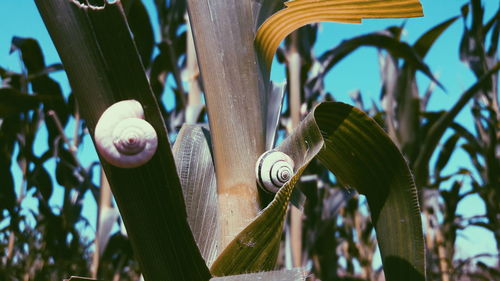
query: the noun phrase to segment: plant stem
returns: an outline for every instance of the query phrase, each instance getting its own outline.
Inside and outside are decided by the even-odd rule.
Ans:
[[[186,16],[187,30],[187,51],[186,49],[187,64],[186,69],[188,85],[189,85],[188,94],[188,103],[186,109],[186,123],[192,124],[196,123],[202,106],[201,90],[198,79],[199,75],[198,60],[197,62],[196,53],[192,31],[188,16]]]
[[[103,169],[101,167],[100,198],[98,204],[98,215],[96,227],[95,242],[95,250],[93,256],[91,268],[91,273],[92,278],[97,278],[98,269],[99,265],[100,258],[100,254],[104,249],[105,245],[101,245],[99,237],[101,236],[101,225],[103,217],[102,218],[103,211],[107,208],[112,208],[112,198],[110,186]]]
[[[79,144],[80,118],[80,114],[78,106],[78,103],[75,98],[74,102],[75,104],[75,109],[74,114],[75,122],[74,120],[75,126],[73,138],[73,147],[78,148]]]
[[[300,110],[301,104],[301,58],[297,48],[299,37],[298,39],[299,34],[298,31],[291,33],[291,44],[287,54],[288,60],[289,81],[290,85],[289,90],[291,121],[291,128],[290,133],[299,125],[301,118]],[[292,204],[290,211],[290,234],[293,263],[294,267],[302,267],[302,212],[294,206]]]
[[[173,70],[172,72],[178,89],[179,94],[177,95],[176,96],[176,107],[179,108],[185,108],[186,101],[185,100],[185,89],[184,89],[179,69],[177,66],[177,57],[174,49],[172,40],[168,39],[166,39],[166,44],[168,53],[170,58],[171,66]]]
[[[26,182],[27,168],[26,161],[21,162],[23,163],[21,168],[23,177],[22,178],[19,188],[19,193],[17,201],[17,204],[20,205],[25,197],[26,191],[25,192],[26,186]],[[8,246],[7,250],[6,261],[5,263],[10,262],[14,255],[15,240],[16,238],[15,232],[11,230],[9,237]]]
[[[266,101],[265,88],[254,48],[254,24],[251,1],[226,1],[188,0],[188,10],[200,69],[202,76],[213,144],[219,201],[219,214],[221,230],[220,244],[223,249],[256,215],[259,209],[259,198],[255,176],[255,162],[260,154],[264,153],[265,141],[265,105]]]
[[[64,142],[67,146],[69,151],[70,151],[72,156],[75,161],[75,163],[79,163],[78,159],[76,155],[77,148],[70,142],[65,133],[62,124],[59,119],[56,112],[52,110],[48,110],[48,116],[51,117],[55,124],[60,135]]]
[[[448,260],[446,256],[446,250],[444,246],[444,241],[442,233],[440,229],[436,227],[435,237],[438,250],[439,265],[441,273],[441,281],[450,281],[449,272]]]

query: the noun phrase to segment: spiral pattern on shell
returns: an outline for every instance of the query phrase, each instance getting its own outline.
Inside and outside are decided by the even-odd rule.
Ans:
[[[275,193],[288,181],[293,177],[294,173],[294,161],[286,154],[282,152],[274,150],[270,150],[261,155],[257,161],[256,166],[256,177],[260,187],[269,192]]]
[[[99,120],[96,126],[94,136],[96,146],[100,154],[106,161],[115,166],[122,168],[133,168],[141,166],[150,160],[156,152],[157,146],[157,135],[154,129],[144,118],[144,113],[141,104],[135,100],[124,100],[114,104],[104,111]]]

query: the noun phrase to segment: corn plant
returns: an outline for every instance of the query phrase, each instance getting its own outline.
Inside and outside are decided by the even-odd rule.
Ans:
[[[377,123],[360,110],[342,103],[322,103],[316,106],[279,146],[273,148],[281,101],[282,89],[269,81],[271,61],[278,46],[285,36],[302,25],[324,20],[356,23],[365,18],[422,16],[419,1],[295,1],[286,3],[287,7],[281,10],[281,1],[188,1],[188,11],[201,74],[210,125],[209,129],[198,125],[183,126],[171,150],[165,119],[168,113],[157,104],[165,84],[163,74],[178,56],[171,43],[177,35],[175,25],[184,19],[181,4],[171,23],[163,23],[162,35],[166,45],[160,47],[164,56],[154,61],[148,78],[144,69],[148,56],[148,44],[139,38],[132,39],[125,14],[127,6],[117,2],[49,0],[36,2],[58,51],[71,84],[79,110],[95,143],[99,147],[98,121],[108,108],[120,101],[136,100],[143,112],[143,117],[152,127],[157,136],[157,148],[147,163],[131,168],[124,168],[108,159],[100,149],[99,156],[128,233],[134,253],[146,280],[218,280],[218,276],[236,275],[253,272],[265,272],[246,276],[224,277],[220,280],[251,280],[256,278],[302,280],[301,270],[273,272],[277,259],[285,216],[295,185],[310,162],[318,161],[334,173],[341,184],[353,188],[366,195],[383,260],[386,280],[425,280],[424,247],[416,188],[408,166],[397,147]],[[287,154],[294,162],[293,174],[266,206],[264,193],[257,188],[255,164],[260,155],[269,150]],[[186,92],[179,80],[180,71],[173,69],[177,83],[175,120],[188,118],[184,109]],[[116,111],[115,117],[127,112]]]
[[[77,274],[87,274],[88,242],[83,240],[79,232],[79,224],[86,223],[82,213],[83,195],[90,190],[96,190],[91,180],[96,163],[84,167],[76,157],[75,152],[81,143],[83,134],[81,125],[75,125],[73,142],[69,142],[62,128],[69,123],[70,117],[78,124],[79,114],[74,105],[74,100],[70,98],[68,104],[64,99],[61,88],[48,74],[63,69],[60,64],[46,66],[41,48],[34,39],[15,37],[12,41],[12,51],[19,51],[25,67],[24,72],[18,73],[1,69],[0,74],[2,81],[2,101],[0,137],[1,157],[1,173],[0,188],[2,192],[0,205],[2,210],[6,210],[11,222],[2,231],[2,235],[8,233],[8,237],[4,237],[8,242],[2,261],[3,265],[1,277],[11,281],[17,278],[31,278],[43,265],[45,260],[53,260],[52,269],[46,269],[38,275],[48,279],[57,279],[72,270]],[[52,198],[54,184],[50,174],[55,174],[55,179],[64,189],[60,212],[55,212],[50,206],[49,202]],[[41,153],[35,151],[34,144],[43,123],[47,129],[47,139],[42,141],[46,142],[46,150]],[[22,207],[32,190],[38,203],[37,215],[30,210]],[[24,177],[14,187],[14,177],[11,167],[17,163]],[[55,171],[50,171],[45,164],[51,159],[55,159]],[[30,88],[36,94],[28,94]]]
[[[496,242],[496,248],[500,250],[499,222],[498,218],[499,208],[498,204],[500,180],[499,173],[500,169],[499,154],[499,121],[500,115],[498,87],[498,73],[492,73],[489,79],[485,79],[494,69],[498,69],[498,45],[500,25],[500,9],[489,19],[484,19],[484,9],[479,1],[472,0],[469,4],[463,6],[462,13],[464,20],[464,30],[460,48],[460,59],[466,63],[478,79],[484,82],[478,90],[478,94],[472,97],[473,103],[471,112],[474,118],[475,135],[458,125],[454,126],[457,135],[464,138],[467,142],[461,146],[470,157],[478,175],[472,179],[473,187],[473,192],[478,194],[482,199],[486,207],[485,221],[475,217],[467,222],[471,225],[477,225],[493,232]],[[486,267],[485,272],[486,276],[492,276],[490,270]],[[470,26],[466,21],[470,15],[471,19]]]
[[[498,195],[499,174],[498,149],[498,126],[497,126],[500,114],[498,95],[498,74],[494,73],[484,84],[478,95],[474,96],[474,104],[472,111],[475,120],[476,142],[467,137],[468,143],[464,147],[474,161],[474,166],[479,173],[481,183],[475,182],[475,190],[483,199],[486,204],[488,224],[483,226],[493,231],[498,228],[498,207],[494,202]],[[463,11],[465,21],[471,11],[472,22],[469,28],[464,22],[464,32],[461,44],[460,53],[461,60],[465,61],[479,80],[492,69],[498,66],[498,41],[500,24],[499,20],[500,10],[483,25],[483,19],[484,11],[479,1],[471,1],[470,5],[464,6]],[[500,236],[495,231],[495,237],[498,249],[500,244]],[[482,157],[485,162],[484,166],[477,161],[477,157]],[[491,31],[490,43],[486,38]],[[463,136],[470,136],[465,131]]]

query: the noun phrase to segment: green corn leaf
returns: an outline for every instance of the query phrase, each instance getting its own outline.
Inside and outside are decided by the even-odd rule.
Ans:
[[[129,236],[133,250],[145,280],[208,280],[212,277],[200,253],[188,224],[180,181],[178,177],[163,118],[149,83],[127,23],[120,1],[110,3],[106,1],[102,7],[84,5],[77,1],[59,0],[36,0],[37,7],[57,49],[84,119],[92,137],[98,119],[106,108],[116,102],[128,99],[135,99],[143,105],[145,118],[154,128],[158,136],[158,148],[155,155],[148,163],[134,169],[124,169],[116,167],[103,160],[101,162]]]
[[[426,184],[426,179],[428,178],[429,168],[428,164],[430,159],[438,144],[448,127],[452,125],[454,119],[473,97],[491,81],[491,77],[495,75],[500,69],[500,62],[498,62],[490,69],[474,84],[470,88],[464,92],[454,106],[439,118],[432,126],[426,136],[422,147],[413,167],[417,186],[422,186]]]
[[[424,34],[414,43],[413,47],[418,55],[422,58],[424,58],[434,43],[447,28],[456,21],[460,17],[456,16],[458,17],[453,17],[445,21],[429,30]]]
[[[35,94],[31,95],[26,93],[23,93],[15,89],[11,88],[0,88],[0,118],[11,116],[25,111],[37,109],[42,102],[62,103],[65,101],[61,98],[56,96],[41,94]]]
[[[325,102],[316,107],[299,125],[295,132],[286,139],[276,149],[287,153],[295,162],[295,176],[282,187],[268,207],[228,245],[210,269],[214,276],[221,276],[269,270],[274,268],[287,207],[295,184],[310,161],[316,156],[331,171],[343,185],[353,188],[366,195],[376,231],[385,271],[386,280],[425,280],[424,246],[418,201],[413,179],[405,159],[381,127],[363,112],[347,104],[331,102]]]
[[[441,172],[441,170],[445,167],[454,151],[458,141],[460,140],[460,135],[458,134],[454,134],[447,140],[443,146],[441,151],[440,152],[437,160],[435,166],[434,172],[435,176],[439,176]]]
[[[361,47],[367,46],[371,46],[386,50],[395,57],[404,59],[406,64],[413,68],[421,71],[437,84],[442,86],[432,73],[428,65],[423,62],[416,50],[406,43],[400,41],[389,34],[388,31],[380,31],[359,36],[346,40],[334,48],[324,53],[319,59],[323,65],[325,69],[319,74],[324,75],[339,62],[356,50]]]
[[[131,0],[123,0],[122,3],[124,7],[125,12],[132,34],[143,64],[146,69],[149,66],[155,45],[154,33],[149,16],[143,1]]]

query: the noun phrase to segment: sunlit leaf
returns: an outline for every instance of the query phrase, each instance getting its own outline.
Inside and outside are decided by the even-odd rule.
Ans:
[[[285,2],[286,8],[279,11],[266,20],[259,29],[256,36],[256,44],[263,57],[268,69],[270,66],[275,52],[282,40],[293,31],[300,27],[311,23],[323,21],[330,21],[348,23],[360,23],[362,19],[375,18],[395,18],[418,17],[423,15],[422,8],[418,0],[392,0],[388,1],[370,0],[343,0],[339,1],[333,0],[297,0]]]
[[[295,176],[281,188],[269,206],[228,245],[210,269],[215,276],[231,275],[272,269],[275,264],[285,215],[293,188],[309,162],[316,156],[331,171],[344,186],[354,188],[367,197],[373,223],[375,227],[384,266],[386,280],[424,280],[425,265],[424,246],[418,201],[413,179],[405,159],[384,131],[374,121],[361,111],[351,106],[341,103],[325,102],[316,107],[299,126],[277,149],[286,153],[295,160]]]

